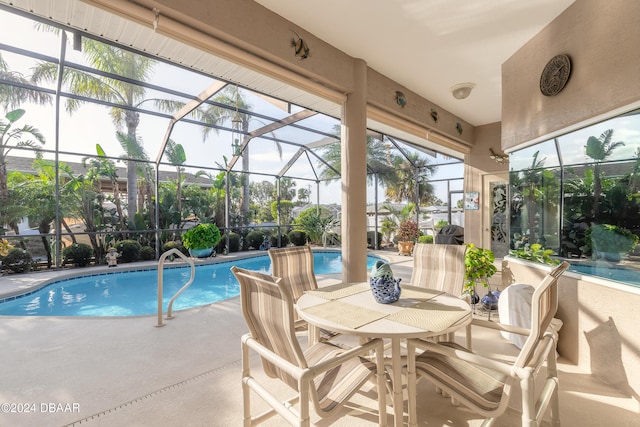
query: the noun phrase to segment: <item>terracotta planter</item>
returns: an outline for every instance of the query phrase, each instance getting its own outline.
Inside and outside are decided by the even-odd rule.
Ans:
[[[399,241],[398,243],[399,255],[411,255],[414,246],[414,242],[408,241]]]

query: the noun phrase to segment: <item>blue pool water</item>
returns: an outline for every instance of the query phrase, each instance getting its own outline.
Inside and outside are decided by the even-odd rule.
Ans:
[[[0,302],[0,315],[37,316],[132,316],[157,314],[157,270],[149,269],[126,272],[111,272],[74,278],[52,283],[37,291]],[[205,305],[231,298],[239,295],[239,285],[230,271],[232,264],[243,268],[270,273],[271,265],[267,255],[246,259],[196,266],[195,281],[174,301],[173,310],[178,310]],[[163,302],[165,311],[172,296],[189,280],[190,270],[189,266],[172,268],[169,264],[165,264],[163,279]],[[314,252],[314,265],[316,274],[340,273],[342,268],[341,254],[337,252]],[[368,269],[380,258],[368,256]]]
[[[581,264],[571,264],[569,271],[573,271],[582,274],[586,274],[610,280],[621,282],[640,287],[640,272],[620,267],[618,268],[609,266],[605,266]]]

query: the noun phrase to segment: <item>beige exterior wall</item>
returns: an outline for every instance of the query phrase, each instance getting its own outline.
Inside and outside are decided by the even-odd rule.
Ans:
[[[495,123],[487,125],[476,127],[475,132],[475,143],[465,160],[465,191],[478,191],[480,195],[481,210],[465,210],[465,242],[474,244],[479,247],[490,248],[491,237],[488,228],[490,224],[490,213],[491,201],[487,194],[488,182],[492,181],[508,180],[508,163],[500,164],[489,158],[491,148],[498,154],[503,154],[500,147],[501,123]]]
[[[574,4],[503,64],[502,146],[504,150],[564,133],[576,126],[597,121],[637,106],[640,99],[640,24],[640,2],[633,0],[620,0],[609,2],[597,0],[577,0]],[[594,374],[607,383],[618,385],[621,390],[640,390],[640,347],[635,333],[640,315],[640,293],[638,288],[628,286],[610,287],[606,282],[582,278],[572,273],[565,273],[560,282],[560,299],[558,317],[565,322],[560,334],[559,347],[560,354]],[[549,59],[558,54],[568,54],[573,62],[571,76],[564,90],[554,97],[543,96],[539,89],[540,74]],[[509,262],[503,267],[503,284],[519,282],[535,284],[541,275],[534,269]]]
[[[548,136],[566,132],[567,128],[588,122],[616,110],[640,101],[640,83],[639,79],[640,61],[640,27],[638,21],[640,14],[640,3],[636,0],[619,0],[606,2],[601,0],[578,0],[502,65],[502,148],[506,150]],[[571,76],[563,91],[552,97],[543,96],[539,89],[540,74],[548,61],[557,54],[568,54],[572,61]]]

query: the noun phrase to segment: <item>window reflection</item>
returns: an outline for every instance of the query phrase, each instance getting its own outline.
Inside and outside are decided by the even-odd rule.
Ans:
[[[640,116],[637,110],[556,138],[534,145],[513,153],[510,159],[511,216],[510,221],[510,246],[513,251],[535,243],[554,250],[559,256],[570,259],[574,265],[596,265],[600,267],[581,271],[603,271],[603,267],[616,268],[640,269],[637,244],[640,233]],[[607,269],[607,277],[612,277]]]

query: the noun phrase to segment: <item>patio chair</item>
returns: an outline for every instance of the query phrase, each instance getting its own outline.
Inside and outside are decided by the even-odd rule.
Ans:
[[[461,245],[418,243],[414,246],[413,259],[413,269],[410,284],[414,286],[428,288],[443,291],[456,296],[462,296],[465,277],[465,266],[464,262],[467,245]]]
[[[319,289],[314,271],[314,260],[313,253],[309,245],[301,246],[279,248],[272,248],[267,251],[271,261],[273,276],[280,278],[283,285],[288,286],[291,290],[294,303],[303,295],[305,291]],[[318,340],[322,341],[332,339],[340,335],[330,331],[320,330]],[[303,320],[298,318],[297,313],[295,313],[296,319],[296,331],[309,330],[309,325]]]
[[[294,322],[294,305],[291,289],[278,278],[255,271],[249,271],[235,266],[230,268],[240,284],[240,293],[242,312],[250,332],[242,336],[242,368],[243,414],[244,426],[255,425],[277,414],[286,419],[291,425],[310,426],[309,402],[312,402],[316,412],[321,418],[333,415],[366,383],[375,376],[377,384],[379,420],[380,425],[386,424],[385,381],[382,340],[375,339],[355,348],[345,350],[330,343],[318,343],[303,351],[295,335]],[[260,382],[250,374],[251,361],[249,354],[250,348],[260,356],[264,372],[268,377],[278,379],[297,393],[290,400],[282,401],[272,392],[272,383]],[[273,408],[257,416],[251,416],[250,399],[251,389]],[[375,353],[375,363],[366,357]]]
[[[557,310],[558,304],[557,280],[568,267],[570,263],[564,262],[548,273],[536,288],[532,298],[531,330],[502,325],[498,323],[474,319],[474,324],[500,330],[527,335],[525,343],[515,361],[509,362],[476,354],[453,342],[435,343],[418,340],[408,340],[408,353],[409,391],[415,392],[415,379],[413,372],[420,378],[426,378],[436,385],[437,390],[451,397],[454,407],[460,402],[473,411],[487,418],[482,425],[489,425],[497,417],[504,413],[509,403],[513,386],[519,381],[522,394],[522,426],[538,426],[546,410],[550,406],[552,426],[559,426],[559,412],[556,343],[553,334],[548,328]],[[536,380],[546,361],[546,376],[543,387],[536,387]],[[416,348],[427,350],[414,358]],[[415,414],[416,408],[412,407],[410,411]]]
[[[465,253],[468,246],[464,245],[417,243],[414,248],[413,257],[413,267],[410,285],[442,291],[457,296],[462,296],[463,292],[465,276]],[[453,339],[453,333],[451,334],[432,338],[431,340],[449,340]],[[467,335],[471,332],[467,327]]]

